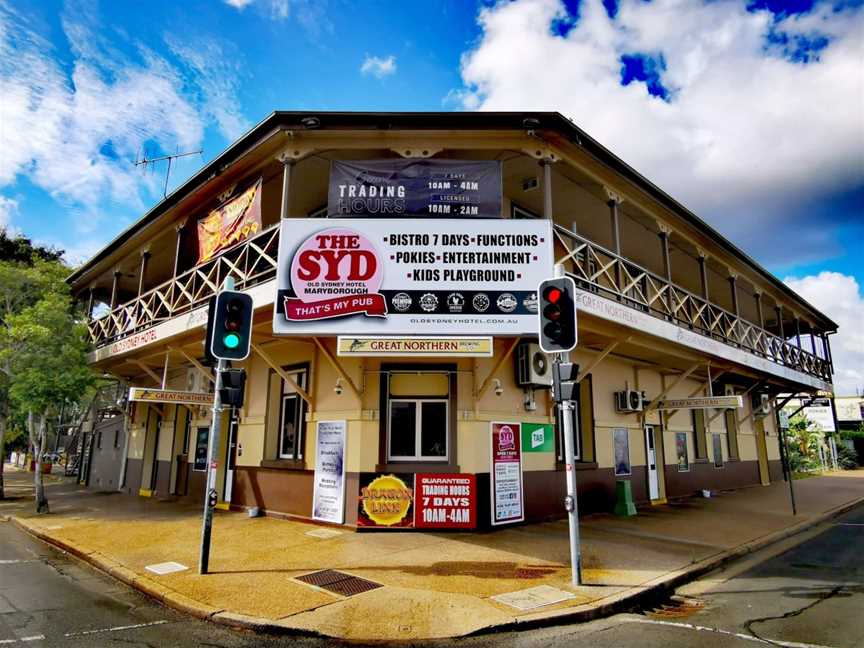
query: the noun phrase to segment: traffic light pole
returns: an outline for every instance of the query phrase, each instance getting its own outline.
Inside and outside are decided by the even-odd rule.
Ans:
[[[207,464],[207,475],[199,562],[199,574],[208,574],[213,513],[217,499],[217,462],[216,458],[218,450],[221,425],[222,404],[220,395],[223,373],[227,368],[227,360],[219,359],[217,365],[212,416],[209,438]]]
[[[573,400],[562,400],[558,404],[564,442],[566,485],[567,494],[565,498],[565,508],[568,514],[571,567],[571,579],[574,586],[582,585],[581,562],[581,551],[578,512],[577,489],[575,470],[575,441],[574,418],[573,413],[578,411]],[[555,363],[559,364],[563,361],[568,361],[567,354],[556,354]]]

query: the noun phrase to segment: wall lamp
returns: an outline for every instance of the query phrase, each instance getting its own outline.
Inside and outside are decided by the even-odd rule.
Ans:
[[[343,393],[343,389],[341,381],[341,378],[337,378],[334,388],[334,392],[338,395],[340,395]]]

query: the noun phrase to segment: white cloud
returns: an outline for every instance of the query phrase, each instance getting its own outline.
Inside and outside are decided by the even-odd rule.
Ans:
[[[569,19],[559,0],[518,0],[482,9],[478,19],[483,34],[463,56],[461,69],[464,86],[449,95],[470,110],[558,110],[673,195],[737,241],[757,247],[763,258],[776,254],[760,234],[797,218],[796,226],[817,234],[821,225],[803,215],[802,203],[864,185],[864,151],[862,135],[864,8],[836,9],[822,3],[807,15],[775,18],[769,11],[747,12],[745,2],[678,0],[622,0],[617,16],[611,20],[599,0],[581,1],[578,19],[564,37],[554,34],[555,22]],[[622,55],[638,53],[662,59],[661,81],[672,93],[668,102],[650,94],[642,81],[621,86]],[[767,43],[767,33],[787,33],[787,47],[801,37],[826,36],[829,44],[818,53],[819,62],[793,62],[783,57],[780,45]],[[788,242],[802,251],[814,244],[804,235]],[[830,247],[834,240],[829,236],[816,244]]]
[[[395,73],[397,68],[395,56],[390,55],[385,58],[375,56],[371,56],[367,54],[360,68],[360,72],[364,75],[371,75],[379,79],[386,77]]]
[[[831,348],[835,371],[834,380],[835,391],[839,395],[853,395],[864,387],[864,328],[861,324],[861,318],[864,313],[864,297],[858,284],[854,277],[835,272],[824,271],[816,275],[807,276],[802,278],[786,277],[783,282],[836,322],[838,326],[838,333],[831,337]]]
[[[177,51],[185,66],[180,67],[135,40],[123,44],[133,51],[132,55],[119,50],[100,26],[92,4],[69,5],[60,21],[72,55],[65,66],[55,59],[59,53],[20,15],[0,3],[0,128],[0,187],[13,184],[22,175],[49,193],[60,205],[57,227],[72,236],[96,232],[112,216],[111,209],[140,211],[161,195],[161,174],[143,175],[132,163],[144,148],[154,152],[199,149],[207,121],[214,120],[227,139],[246,128],[239,108],[233,70],[219,61],[218,45],[207,41],[196,59]],[[187,165],[172,166],[172,185],[176,185]]]
[[[18,210],[19,201],[8,197],[0,195],[0,230],[6,229],[12,226],[12,217]]]
[[[224,2],[230,6],[235,8],[239,10],[243,10],[247,6],[252,3],[253,0],[224,0]]]

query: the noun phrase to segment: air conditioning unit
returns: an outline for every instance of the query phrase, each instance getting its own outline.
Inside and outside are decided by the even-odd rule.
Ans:
[[[552,369],[550,359],[540,348],[537,343],[521,343],[517,349],[515,366],[516,372],[516,382],[521,387],[552,387]]]
[[[644,405],[644,401],[647,400],[645,391],[633,390],[629,388],[621,391],[615,392],[615,401],[616,411],[623,413],[643,412]]]
[[[206,378],[197,368],[192,367],[187,369],[186,386],[186,391],[201,393],[207,393],[211,391],[211,381]]]
[[[761,394],[757,393],[752,395],[751,404],[754,415],[754,417],[761,418],[769,415],[771,410],[770,405],[770,398],[769,394]]]

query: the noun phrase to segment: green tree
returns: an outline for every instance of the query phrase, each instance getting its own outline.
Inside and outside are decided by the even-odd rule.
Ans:
[[[50,258],[52,253],[42,248],[34,248],[27,239],[8,239],[4,231],[0,230],[0,296],[0,500],[5,497],[3,473],[3,459],[6,453],[5,444],[11,413],[9,391],[12,370],[11,361],[20,343],[10,336],[10,317],[33,305],[47,293],[69,294],[64,279],[69,273],[69,268],[55,258]]]
[[[63,403],[79,401],[93,385],[94,377],[86,362],[85,325],[75,320],[68,290],[64,290],[55,285],[53,290],[47,290],[37,302],[6,318],[6,332],[8,343],[0,358],[9,368],[9,401],[14,408],[27,414],[27,428],[36,464],[34,479],[37,513],[48,513],[48,504],[43,483],[41,465],[47,438],[47,432],[50,418],[58,413]]]

